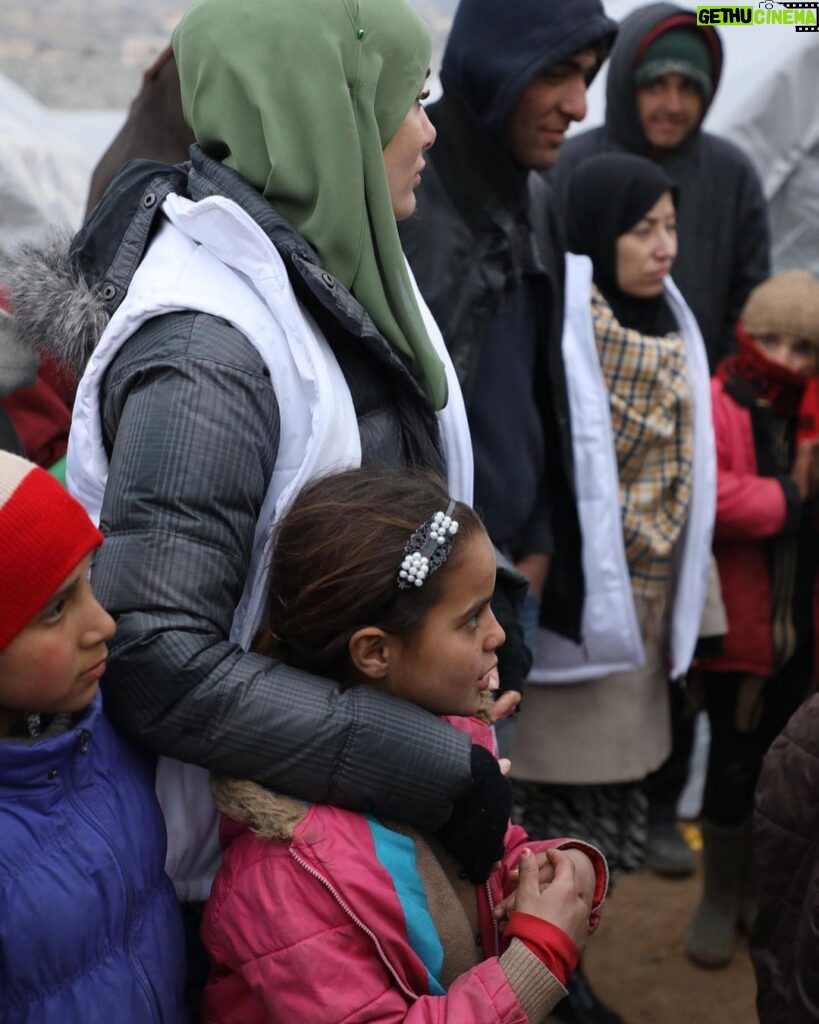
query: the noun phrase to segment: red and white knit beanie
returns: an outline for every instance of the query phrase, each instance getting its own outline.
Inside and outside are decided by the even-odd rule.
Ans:
[[[102,543],[102,534],[93,524],[84,509],[55,478],[31,462],[7,452],[0,452],[0,652],[9,644],[48,602],[64,580],[87,554]]]

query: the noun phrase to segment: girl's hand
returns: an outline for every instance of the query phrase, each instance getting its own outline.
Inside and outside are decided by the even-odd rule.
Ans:
[[[546,854],[554,869],[554,878],[547,886],[540,887],[537,861],[531,851],[525,849],[520,858],[520,882],[516,894],[516,910],[548,921],[563,930],[582,952],[588,939],[590,913],[594,890],[593,871],[591,888],[586,888],[583,880],[579,880],[574,859],[568,856],[569,851],[549,850]]]
[[[576,847],[558,851],[570,859],[574,864],[579,890],[589,894],[589,910],[591,911],[597,880],[593,860],[584,852]],[[538,881],[541,892],[554,878],[555,869],[549,857],[549,850],[532,854],[538,869]],[[501,901],[493,910],[494,919],[505,921],[516,907],[517,888]],[[520,874],[519,867],[512,867],[506,875],[512,881],[519,880]]]
[[[545,851],[535,853],[530,851],[538,870],[538,883],[541,889],[553,881],[554,875],[554,867]],[[517,888],[497,904],[493,911],[494,918],[498,920],[506,920],[511,912],[515,909]],[[519,882],[520,872],[519,866],[515,866],[508,871],[507,878],[513,882]]]

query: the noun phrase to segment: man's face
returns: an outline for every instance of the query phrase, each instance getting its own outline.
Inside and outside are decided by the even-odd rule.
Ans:
[[[544,170],[554,165],[567,130],[572,122],[582,120],[586,114],[586,98],[587,82],[598,66],[598,57],[592,49],[587,49],[545,71],[530,82],[520,95],[509,119],[508,138],[511,155],[520,167],[531,170]]]
[[[668,73],[637,89],[636,96],[638,116],[643,134],[650,148],[660,154],[672,151],[678,147],[697,129],[703,116],[704,106],[702,94],[694,82],[678,73]]]

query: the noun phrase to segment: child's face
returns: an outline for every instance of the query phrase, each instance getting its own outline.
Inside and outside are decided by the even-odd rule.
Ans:
[[[390,637],[391,656],[387,681],[389,692],[406,699],[436,714],[472,715],[480,708],[482,694],[489,686],[489,674],[497,664],[497,650],[505,641],[505,633],[494,616],[489,603],[494,590],[496,561],[494,551],[485,533],[481,532],[467,539],[456,538],[457,562],[449,567],[441,600],[429,611],[420,630],[410,637]]]
[[[765,334],[753,338],[756,344],[770,361],[774,362],[799,375],[806,377],[816,374],[819,364],[815,345],[809,341],[796,335],[787,333]]]
[[[114,634],[114,621],[94,598],[88,578],[92,555],[90,553],[69,575],[44,608],[0,653],[0,734],[7,732],[22,715],[36,712],[52,714],[78,711],[88,705],[94,697],[105,668],[107,652],[106,643]]]

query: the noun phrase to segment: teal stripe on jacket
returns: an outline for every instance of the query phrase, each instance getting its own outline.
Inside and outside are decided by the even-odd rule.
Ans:
[[[411,838],[384,827],[375,817],[365,815],[373,840],[377,858],[391,876],[405,919],[409,944],[426,968],[430,995],[445,995],[445,990],[440,982],[444,956],[442,944],[428,907],[425,890],[417,868],[415,845]]]

